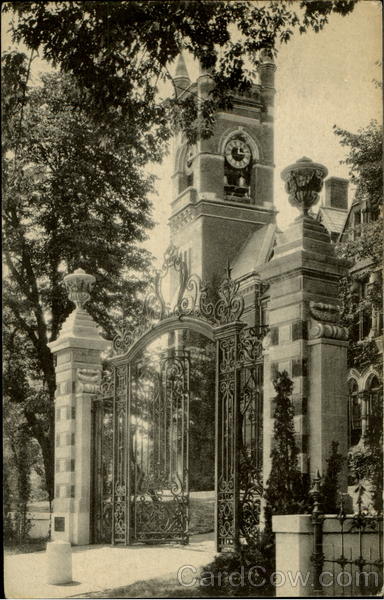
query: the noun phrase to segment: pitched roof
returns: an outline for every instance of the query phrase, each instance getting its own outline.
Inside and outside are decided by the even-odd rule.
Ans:
[[[343,209],[337,209],[332,207],[328,207],[320,206],[318,211],[317,218],[324,226],[330,233],[335,233],[340,234],[343,230],[344,225],[347,217],[348,211]]]
[[[262,227],[254,232],[246,239],[237,256],[232,263],[232,278],[236,279],[241,277],[256,270],[258,266],[264,264],[268,260],[274,241],[277,228],[276,223],[271,223]]]

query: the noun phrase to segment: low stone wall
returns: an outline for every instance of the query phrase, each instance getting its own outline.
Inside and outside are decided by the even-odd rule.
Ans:
[[[47,509],[36,506],[37,507],[29,507],[27,514],[27,518],[29,522],[30,526],[28,533],[28,537],[31,539],[35,539],[48,538],[51,513]],[[15,511],[12,511],[8,514],[16,525],[17,520],[17,516]]]
[[[362,586],[373,591],[380,589],[383,583],[382,565],[363,565],[360,572],[358,562],[360,554],[365,561],[372,563],[380,560],[380,546],[382,542],[382,530],[366,527],[362,535],[353,527],[353,516],[347,516],[342,525],[343,535],[341,531],[341,524],[335,515],[325,515],[323,526],[323,548],[324,560],[321,577],[322,595],[326,597],[360,596]],[[314,596],[313,564],[311,558],[313,551],[313,527],[311,515],[284,515],[273,517],[273,528],[276,538],[276,597],[309,597]],[[348,562],[343,569],[337,561],[343,555]]]
[[[29,533],[29,537],[32,539],[46,538],[49,534],[50,512],[35,511],[33,512],[29,512],[28,515],[31,525]]]

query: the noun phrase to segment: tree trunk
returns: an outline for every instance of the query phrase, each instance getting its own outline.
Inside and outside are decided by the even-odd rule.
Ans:
[[[33,435],[39,444],[41,449],[45,474],[45,479],[49,502],[52,502],[54,495],[54,399],[50,394],[50,399],[46,417],[47,421],[45,423],[38,420],[34,413],[25,410],[24,414]]]

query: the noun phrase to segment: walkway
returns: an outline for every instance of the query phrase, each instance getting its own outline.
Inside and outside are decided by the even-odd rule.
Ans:
[[[72,562],[73,583],[65,585],[49,585],[45,583],[46,556],[45,552],[5,556],[5,594],[7,598],[55,598],[76,597],[81,594],[111,589],[131,584],[137,581],[170,575],[175,576],[182,565],[192,565],[197,568],[210,562],[215,554],[212,534],[192,536],[189,546],[173,544],[158,546],[143,545],[131,547],[91,546],[73,547]]]

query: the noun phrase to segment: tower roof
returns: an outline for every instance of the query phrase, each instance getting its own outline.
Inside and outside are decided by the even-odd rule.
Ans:
[[[187,79],[190,81],[184,58],[182,53],[180,53],[177,59],[176,65],[175,74],[174,78],[177,79]]]

